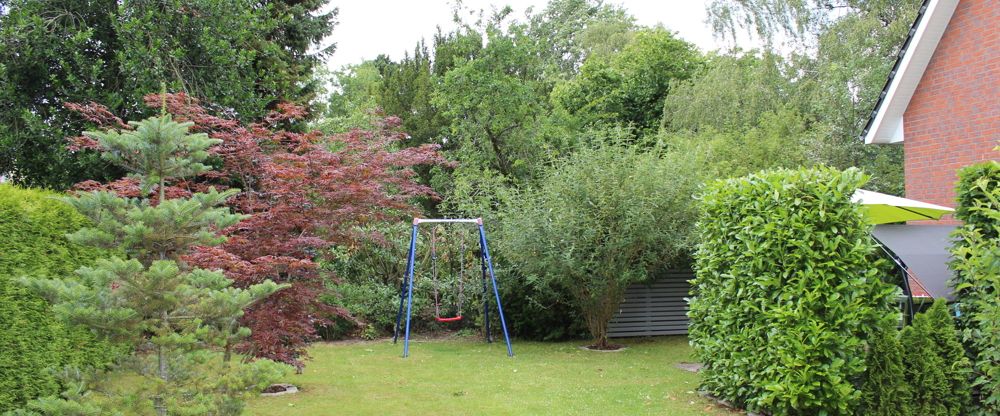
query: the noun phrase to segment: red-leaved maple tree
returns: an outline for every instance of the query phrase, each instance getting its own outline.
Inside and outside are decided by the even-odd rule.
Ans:
[[[316,327],[330,324],[331,317],[348,317],[347,311],[327,305],[317,300],[325,285],[313,262],[332,245],[351,244],[356,238],[351,229],[369,223],[394,220],[416,211],[415,198],[435,196],[431,189],[417,182],[412,166],[446,163],[435,145],[404,146],[406,135],[399,131],[400,119],[392,117],[384,119],[375,131],[359,131],[330,136],[314,131],[299,134],[288,128],[302,122],[305,112],[301,107],[282,103],[263,120],[246,126],[235,120],[212,115],[194,99],[183,94],[147,95],[146,104],[152,108],[163,108],[177,120],[194,122],[192,129],[223,141],[210,151],[218,157],[218,168],[194,180],[170,182],[166,197],[182,197],[211,186],[240,188],[241,192],[228,202],[233,209],[250,217],[222,232],[230,238],[222,246],[197,248],[185,260],[197,267],[222,269],[240,288],[269,279],[279,283],[291,283],[290,287],[271,296],[247,310],[242,323],[253,331],[247,342],[232,347],[251,356],[269,358],[302,368],[307,343],[317,338]],[[96,103],[66,105],[90,121],[106,128],[127,129],[128,125]],[[77,185],[77,190],[108,189],[123,195],[138,196],[140,186],[128,177],[110,183],[84,182]],[[81,150],[97,146],[92,140],[82,136],[69,139],[71,150]]]

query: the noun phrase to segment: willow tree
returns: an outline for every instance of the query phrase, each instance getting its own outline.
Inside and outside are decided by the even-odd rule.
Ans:
[[[684,265],[693,244],[692,235],[695,212],[693,195],[703,179],[696,153],[651,151],[642,152],[634,147],[607,145],[594,149],[582,149],[551,170],[537,190],[527,192],[505,209],[502,238],[497,238],[504,250],[533,285],[565,289],[581,313],[594,340],[593,349],[608,349],[608,325],[623,299],[625,291],[630,284],[650,280],[670,267]]]

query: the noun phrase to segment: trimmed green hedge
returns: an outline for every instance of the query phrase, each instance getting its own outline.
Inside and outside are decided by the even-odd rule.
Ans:
[[[20,285],[15,279],[23,275],[72,276],[75,269],[104,255],[97,250],[70,243],[64,235],[79,229],[87,221],[71,207],[53,198],[59,194],[37,190],[21,189],[10,185],[0,184],[0,413],[12,409],[35,397],[58,393],[61,386],[49,369],[60,369],[66,365],[83,366],[101,366],[111,361],[115,348],[97,340],[85,329],[68,326],[56,320],[47,302]]]
[[[690,306],[690,341],[704,366],[702,390],[753,411],[764,411],[775,415],[852,414],[861,399],[860,384],[865,368],[866,339],[887,319],[892,319],[892,301],[898,289],[881,281],[870,229],[859,207],[851,202],[852,193],[867,180],[856,168],[842,172],[828,168],[810,169],[769,171],[711,184],[702,197],[703,214],[697,226],[701,241],[696,254],[696,274]]]
[[[996,160],[961,168],[957,187],[958,207],[956,217],[965,223],[955,232],[956,242],[952,249],[953,260],[950,267],[956,272],[952,282],[960,312],[959,326],[965,346],[973,360],[974,375],[973,382],[975,397],[976,414],[989,415],[1000,414],[1000,164]]]

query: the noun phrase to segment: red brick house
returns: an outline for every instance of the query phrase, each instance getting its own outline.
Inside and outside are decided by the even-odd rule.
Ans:
[[[956,172],[960,167],[990,159],[997,159],[1000,153],[993,151],[1000,141],[1000,0],[926,0],[923,5],[878,101],[862,134],[865,143],[903,145],[904,149],[905,197],[954,208]]]
[[[880,96],[861,135],[867,144],[902,145],[904,150],[905,197],[948,207],[955,207],[956,172],[961,167],[1000,156],[994,149],[1000,143],[1000,0],[925,0],[891,71]],[[958,221],[948,217],[940,222],[918,222],[912,225],[888,225],[876,227],[875,234],[906,263],[914,298],[951,297],[949,261],[950,234]]]

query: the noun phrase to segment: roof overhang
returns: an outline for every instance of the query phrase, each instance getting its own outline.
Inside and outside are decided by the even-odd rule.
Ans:
[[[954,12],[959,0],[926,0],[923,5],[908,36],[901,49],[896,62],[891,72],[862,134],[866,144],[880,144],[899,143],[904,141],[903,116],[915,91]]]

